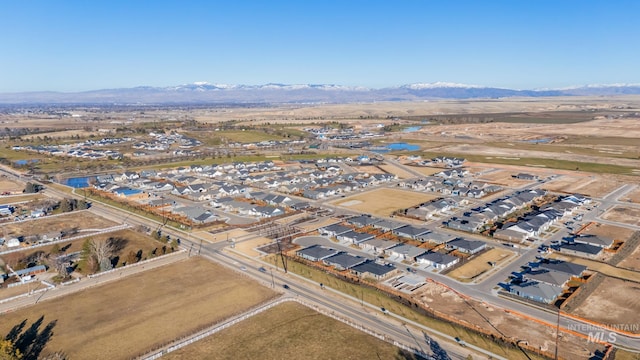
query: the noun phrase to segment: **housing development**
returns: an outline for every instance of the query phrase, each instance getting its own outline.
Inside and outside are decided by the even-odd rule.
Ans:
[[[239,357],[290,358],[286,344],[292,340],[301,359],[306,348],[320,347],[327,358],[339,358],[338,352],[349,348],[357,358],[389,358],[426,359],[633,359],[640,350],[640,169],[640,100],[635,96],[493,100],[449,100],[340,104],[228,104],[212,106],[82,105],[11,105],[0,107],[2,145],[0,153],[0,331],[36,358],[64,354],[70,358],[108,358],[113,359],[202,358],[239,342],[248,344]],[[27,345],[24,329],[31,326],[34,340]]]

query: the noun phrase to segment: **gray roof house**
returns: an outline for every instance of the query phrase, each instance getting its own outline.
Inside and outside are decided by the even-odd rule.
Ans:
[[[406,225],[405,223],[389,220],[384,219],[380,221],[372,224],[371,225],[375,228],[377,228],[382,230],[386,232],[387,231],[391,231],[398,228]]]
[[[345,220],[350,224],[359,227],[365,227],[381,221],[381,219],[373,217],[369,215],[361,215]]]
[[[319,231],[322,235],[335,237],[342,234],[346,233],[352,230],[351,228],[338,224],[334,224],[319,228]]]
[[[395,247],[385,250],[385,254],[389,255],[389,256],[398,258],[398,260],[408,260],[414,262],[416,261],[416,257],[423,254],[428,251],[427,250],[413,246],[405,244],[401,244]]]
[[[313,261],[319,261],[339,253],[339,251],[335,249],[322,246],[318,245],[313,245],[306,248],[297,251],[296,254],[301,257],[308,260]]]
[[[374,238],[374,235],[371,234],[354,231],[350,231],[336,236],[337,239],[343,241],[348,241],[357,244],[367,240],[370,240]]]
[[[518,296],[535,301],[548,304],[553,302],[564,290],[560,287],[532,281],[531,281],[509,285],[509,292]]]
[[[323,258],[323,263],[329,266],[334,266],[338,270],[344,270],[349,269],[359,264],[364,263],[367,259],[363,257],[359,256],[355,256],[350,254],[346,252],[341,252],[337,254],[324,259]]]
[[[351,272],[356,275],[362,277],[370,277],[379,280],[383,279],[387,277],[393,273],[396,268],[393,264],[383,265],[379,264],[371,260],[368,260],[351,268]]]
[[[464,253],[473,254],[480,252],[486,248],[486,243],[479,241],[473,240],[469,240],[458,238],[453,240],[446,243],[446,247],[450,249],[457,250]]]
[[[577,264],[558,260],[553,261],[545,261],[538,263],[538,266],[543,269],[545,269],[567,273],[573,276],[582,276],[583,272],[587,270],[587,267],[582,265]]]
[[[406,225],[399,228],[393,229],[392,233],[398,236],[412,239],[417,240],[424,242],[427,240],[427,235],[429,232],[429,230],[425,228],[422,228],[410,225]]]
[[[394,241],[379,239],[370,239],[372,240],[363,241],[360,245],[363,249],[377,253],[383,252],[386,250],[398,245],[398,243]]]

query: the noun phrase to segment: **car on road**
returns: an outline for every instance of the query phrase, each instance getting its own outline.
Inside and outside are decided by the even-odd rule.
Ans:
[[[266,273],[267,270],[265,269],[267,268],[261,267],[257,269],[260,270],[258,271],[265,273]]]
[[[283,284],[283,288],[286,289],[290,289],[290,288],[287,284]]]

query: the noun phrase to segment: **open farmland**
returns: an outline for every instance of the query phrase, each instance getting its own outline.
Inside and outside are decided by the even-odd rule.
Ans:
[[[415,359],[410,353],[406,353],[390,344],[375,338],[338,321],[325,316],[297,303],[285,303],[268,310],[225,330],[163,357],[169,359],[261,359],[268,360],[291,359],[379,359]]]
[[[378,216],[388,216],[397,210],[411,207],[437,198],[437,196],[416,192],[403,190],[384,188],[375,190],[352,196],[347,197],[338,201],[334,201],[333,204],[345,207],[365,213],[369,213]]]
[[[619,222],[632,225],[640,226],[640,209],[632,207],[616,206],[606,212],[602,217],[607,220]]]
[[[41,316],[45,316],[45,323],[55,320],[54,336],[43,351],[43,355],[52,350],[63,350],[72,359],[130,359],[159,345],[211,325],[274,297],[274,292],[226,268],[196,257],[125,278],[121,280],[44,302],[11,313],[3,314],[3,320],[0,324],[0,333],[6,334],[12,326],[27,318],[31,323]]]
[[[463,282],[469,282],[473,280],[477,277],[490,270],[492,267],[491,263],[499,264],[503,261],[511,257],[514,253],[505,249],[493,248],[468,261],[459,267],[451,271],[447,275]]]
[[[638,333],[638,325],[640,321],[640,283],[623,280],[609,277],[605,277],[603,280],[591,293],[573,313],[578,316],[604,324],[621,324],[632,325],[636,330],[632,332]]]

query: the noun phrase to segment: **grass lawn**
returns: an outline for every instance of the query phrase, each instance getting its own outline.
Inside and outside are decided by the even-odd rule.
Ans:
[[[338,321],[320,314],[302,305],[295,303],[285,303],[257,315],[234,326],[163,357],[170,360],[187,359],[260,359],[266,360],[295,359],[414,359],[409,354],[406,358],[399,348],[366,334]]]
[[[54,334],[44,350],[43,355],[50,351],[62,350],[72,359],[130,359],[153,348],[233,316],[276,296],[274,292],[224,267],[212,263],[204,259],[195,257],[190,259],[128,277],[121,280],[44,302],[3,315],[0,324],[0,334],[5,334],[15,325],[27,318],[29,324],[44,314],[44,324],[56,320]]]

